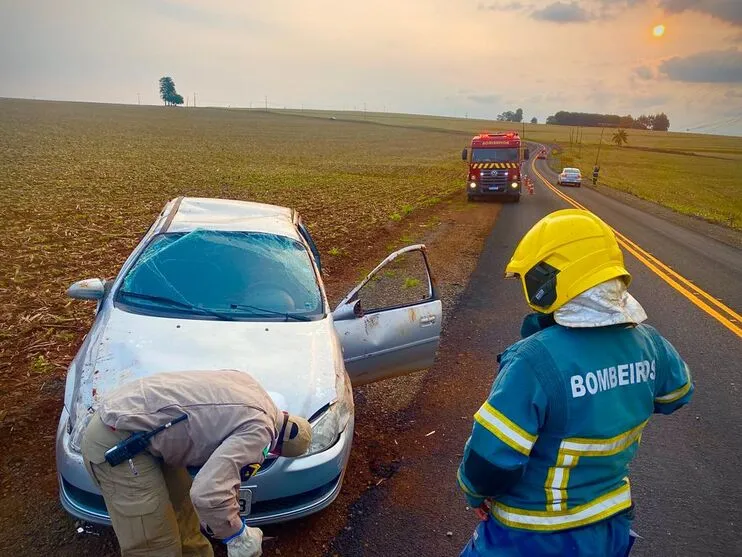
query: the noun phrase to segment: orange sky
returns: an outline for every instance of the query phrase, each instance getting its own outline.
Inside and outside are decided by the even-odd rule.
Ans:
[[[682,11],[685,0],[496,1],[492,0],[378,0],[364,5],[346,0],[287,0],[281,3],[240,0],[129,0],[123,3],[106,0],[26,0],[5,5],[0,23],[0,96],[10,96],[124,102],[158,103],[157,78],[171,74],[184,97],[196,93],[200,105],[262,106],[266,94],[271,105],[317,108],[382,110],[491,117],[502,111],[522,107],[527,117],[537,116],[540,121],[557,110],[590,111],[637,115],[643,112],[667,112],[673,128],[742,134],[742,2],[696,1],[694,10]],[[661,22],[667,28],[663,38],[653,37],[652,28]]]

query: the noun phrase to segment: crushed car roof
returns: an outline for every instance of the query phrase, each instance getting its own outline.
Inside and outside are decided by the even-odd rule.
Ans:
[[[234,231],[247,231],[271,233],[298,238],[297,230],[294,224],[294,213],[292,209],[274,205],[244,201],[210,198],[183,197],[169,201],[162,214],[166,219],[160,232],[186,232],[200,229]]]

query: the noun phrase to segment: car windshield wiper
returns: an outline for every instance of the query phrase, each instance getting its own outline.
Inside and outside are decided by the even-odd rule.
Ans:
[[[235,319],[228,315],[196,306],[192,304],[182,302],[169,298],[160,296],[144,294],[123,290],[118,293],[123,296],[128,296],[133,298],[156,302],[169,305],[173,307],[177,307],[200,313],[204,315],[209,315],[217,318],[221,320],[233,321]]]
[[[287,320],[292,319],[299,321],[311,321],[311,318],[307,316],[299,314],[285,312],[281,312],[250,305],[244,304],[240,304],[230,303],[230,308],[235,309],[244,309],[262,312],[271,315],[279,316],[283,317]]]

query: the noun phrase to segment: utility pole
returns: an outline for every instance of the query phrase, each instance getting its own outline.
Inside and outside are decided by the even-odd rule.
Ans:
[[[596,156],[595,166],[597,167],[598,165],[600,150],[602,143],[602,139],[604,131],[604,127],[601,128],[601,133],[599,141],[599,144]]]
[[[364,115],[364,119],[366,119],[366,102],[364,102],[363,105]]]
[[[140,94],[138,91],[137,96],[138,105],[141,105]]]
[[[198,106],[196,104],[196,94],[194,91],[193,96],[193,107],[194,107]]]
[[[578,158],[581,158],[581,154],[582,142],[583,133],[581,130],[581,128],[578,128],[579,141],[578,154]]]
[[[264,99],[265,101],[265,112],[268,112],[268,103],[267,94]]]

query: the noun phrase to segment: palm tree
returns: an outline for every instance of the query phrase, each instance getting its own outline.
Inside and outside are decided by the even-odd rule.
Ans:
[[[628,143],[628,139],[626,131],[622,129],[618,129],[612,136],[612,142],[616,144],[616,145],[620,147],[624,144]]]

